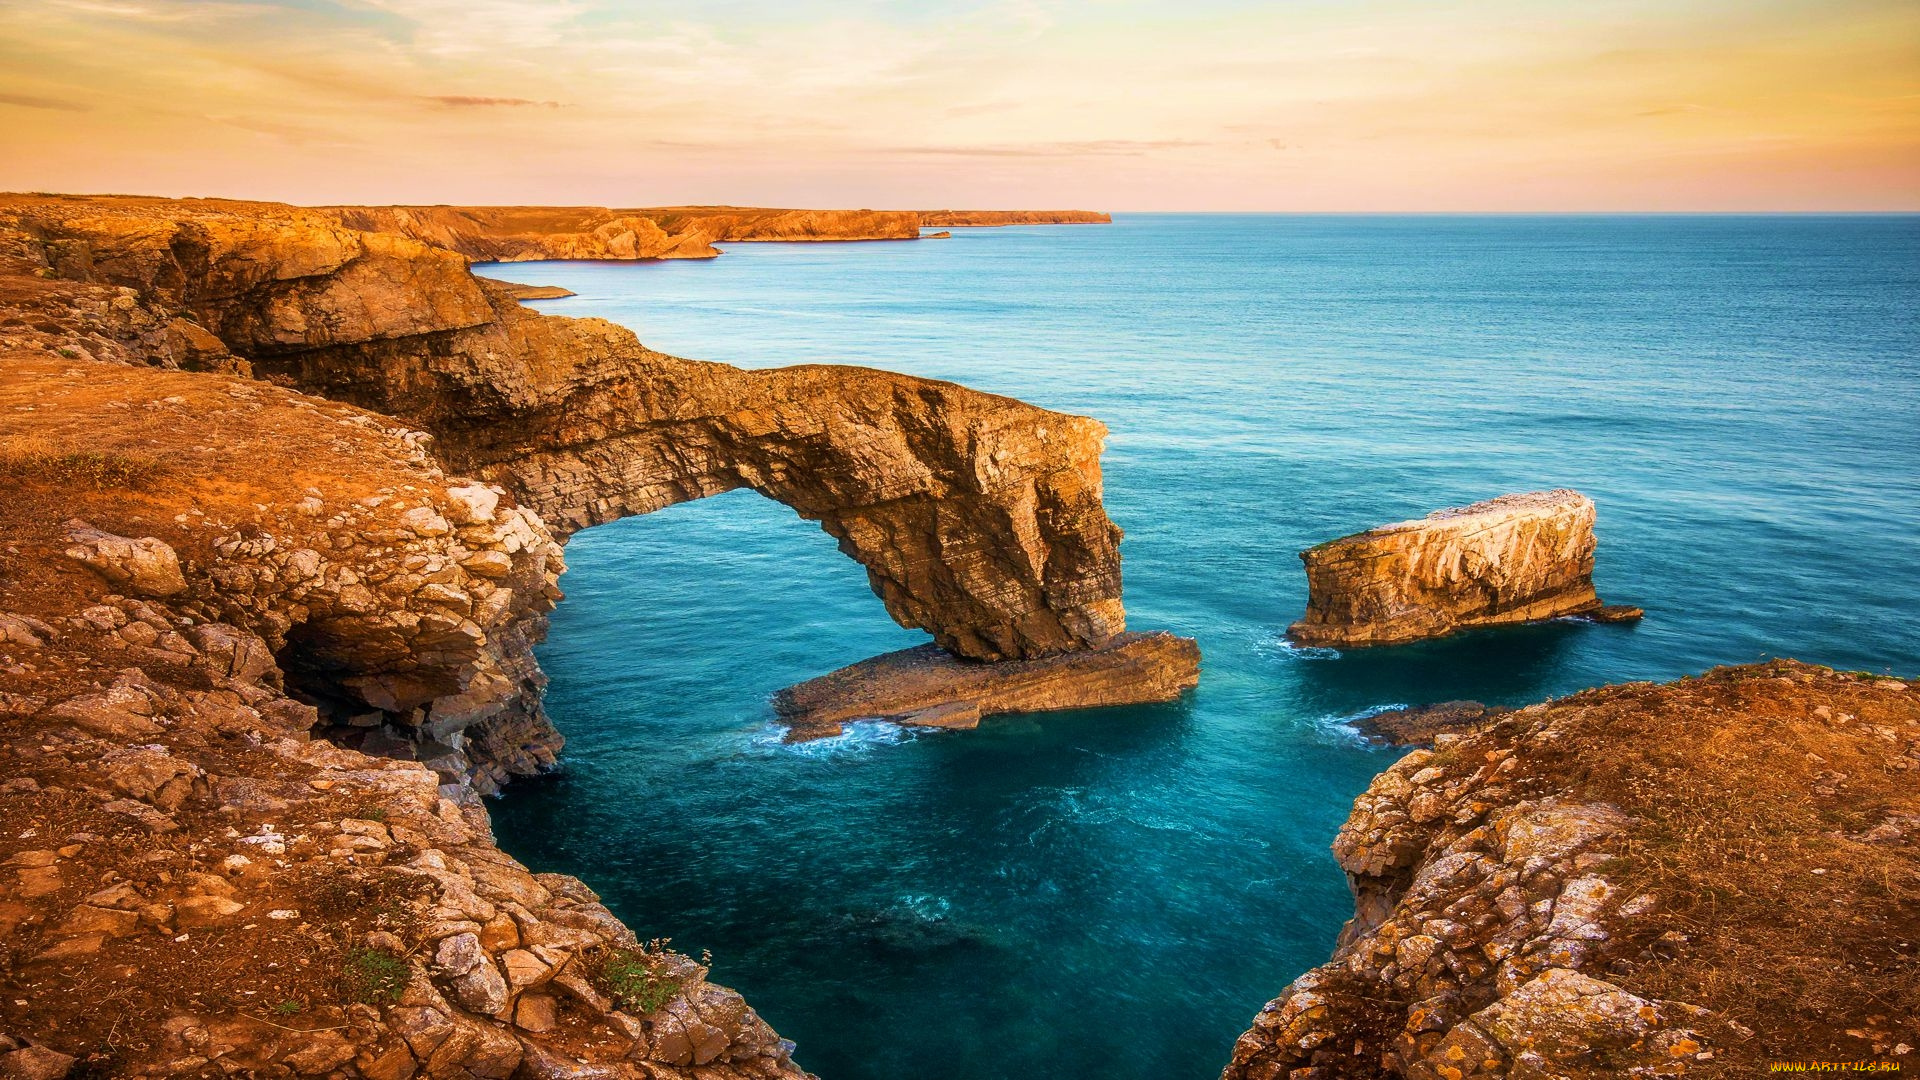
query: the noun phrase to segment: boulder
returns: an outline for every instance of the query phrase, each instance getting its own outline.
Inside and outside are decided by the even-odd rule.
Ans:
[[[68,521],[66,556],[87,566],[116,588],[137,596],[169,597],[187,589],[178,557],[172,547],[155,537],[128,538],[96,529],[82,521]]]

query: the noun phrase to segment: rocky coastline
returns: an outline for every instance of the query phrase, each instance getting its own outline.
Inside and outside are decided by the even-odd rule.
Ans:
[[[650,217],[618,221],[406,208],[315,210],[227,201],[8,196],[0,201],[0,465],[15,491],[0,513],[0,819],[11,827],[1,844],[0,1075],[749,1078],[803,1075],[786,1044],[698,962],[633,934],[578,880],[531,872],[495,848],[479,796],[552,765],[563,740],[540,708],[544,679],[532,657],[565,570],[561,542],[576,528],[743,486],[788,503],[835,535],[897,618],[973,661],[1045,664],[1108,644],[1124,631],[1116,530],[1100,505],[1100,424],[950,385],[850,367],[751,372],[654,354],[611,323],[542,317],[517,303],[526,287],[474,278],[468,259],[690,256],[692,245],[660,249]],[[141,973],[107,1008],[73,989]],[[814,228],[779,214],[728,234]]]
[[[582,527],[745,486],[818,521],[863,568],[892,615],[938,644],[865,662],[791,689],[779,704],[804,736],[868,715],[960,728],[996,711],[1169,699],[1197,677],[1192,641],[1126,630],[1116,529],[1101,504],[1100,423],[933,381],[839,366],[752,372],[661,355],[605,321],[546,317],[519,305],[523,287],[473,277],[470,259],[704,257],[712,239],[789,239],[825,221],[721,208],[618,211],[294,207],[221,201],[0,196],[0,609],[0,1076],[248,1076],[804,1080],[795,1051],[698,960],[634,933],[579,879],[536,872],[498,851],[480,795],[551,766],[564,741],[540,708],[544,679],[530,653],[561,590],[565,537]],[[1772,1058],[1912,1059],[1920,931],[1920,686],[1782,661],[1658,685],[1613,686],[1508,712],[1445,709],[1381,723],[1394,740],[1431,742],[1374,779],[1333,847],[1356,898],[1332,959],[1283,990],[1234,1047],[1225,1080],[1743,1075]],[[1591,504],[1568,491],[1461,510],[1324,545],[1333,592],[1394,602],[1324,606],[1316,624],[1371,644],[1555,614],[1593,613]],[[1354,544],[1415,570],[1371,585]],[[1420,568],[1473,566],[1486,536],[1501,538],[1498,575]],[[978,224],[943,215],[906,214],[911,228]]]
[[[1780,1060],[1886,1061],[1891,1072],[1920,1045],[1920,806],[1911,782],[1920,767],[1920,694],[1914,682],[1783,661],[1714,671],[1667,685],[1626,683],[1479,719],[1466,733],[1441,733],[1375,778],[1332,845],[1356,897],[1331,961],[1301,976],[1262,1009],[1237,1045],[1222,1080],[1289,1080],[1749,1076]]]

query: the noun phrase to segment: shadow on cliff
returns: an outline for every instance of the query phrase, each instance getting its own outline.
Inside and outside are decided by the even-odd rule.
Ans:
[[[1453,700],[1473,700],[1493,705],[1518,706],[1538,700],[1563,681],[1560,676],[1576,639],[1582,635],[1617,631],[1574,620],[1560,620],[1534,625],[1463,632],[1443,639],[1406,645],[1342,649],[1337,658],[1318,659],[1298,665],[1301,699],[1312,710],[1342,716],[1387,703],[1421,705]]]

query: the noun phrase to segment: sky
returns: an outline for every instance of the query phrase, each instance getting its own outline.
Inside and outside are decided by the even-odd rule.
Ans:
[[[720,0],[697,4],[602,0],[0,0],[0,189],[227,196],[311,203],[519,203],[636,206],[690,203],[825,207],[1275,211],[1667,211],[1920,210],[1920,0],[1670,0],[1331,2],[956,0],[941,3]]]

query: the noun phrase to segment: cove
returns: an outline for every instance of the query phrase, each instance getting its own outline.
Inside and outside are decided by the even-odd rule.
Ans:
[[[856,245],[733,245],[717,264],[514,264],[482,272],[580,293],[541,309],[621,321],[658,350],[750,366],[846,361],[940,378],[1099,418],[1111,427],[1105,502],[1121,528],[1131,624],[1197,636],[1205,656],[1201,688],[1173,706],[990,720],[974,733],[912,735],[877,726],[797,749],[779,744],[765,699],[777,687],[924,637],[895,627],[831,539],[784,507],[741,491],[578,533],[542,663],[553,680],[547,704],[570,741],[561,775],[513,787],[491,806],[503,846],[532,866],[582,875],[636,931],[715,952],[715,979],[740,989],[822,1077],[1212,1077],[1255,1008],[1328,952],[1351,903],[1326,849],[1354,796],[1393,755],[1357,744],[1337,721],[1372,707],[1467,697],[1513,705],[1590,686],[1784,654],[1847,668],[1911,670],[1918,660],[1920,439],[1920,228],[1912,218],[1119,216],[1113,226],[960,231],[952,241]],[[1305,606],[1297,549],[1357,529],[1502,492],[1575,486],[1599,502],[1599,591],[1650,610],[1637,630],[1563,623],[1341,655],[1287,649],[1278,634]]]

